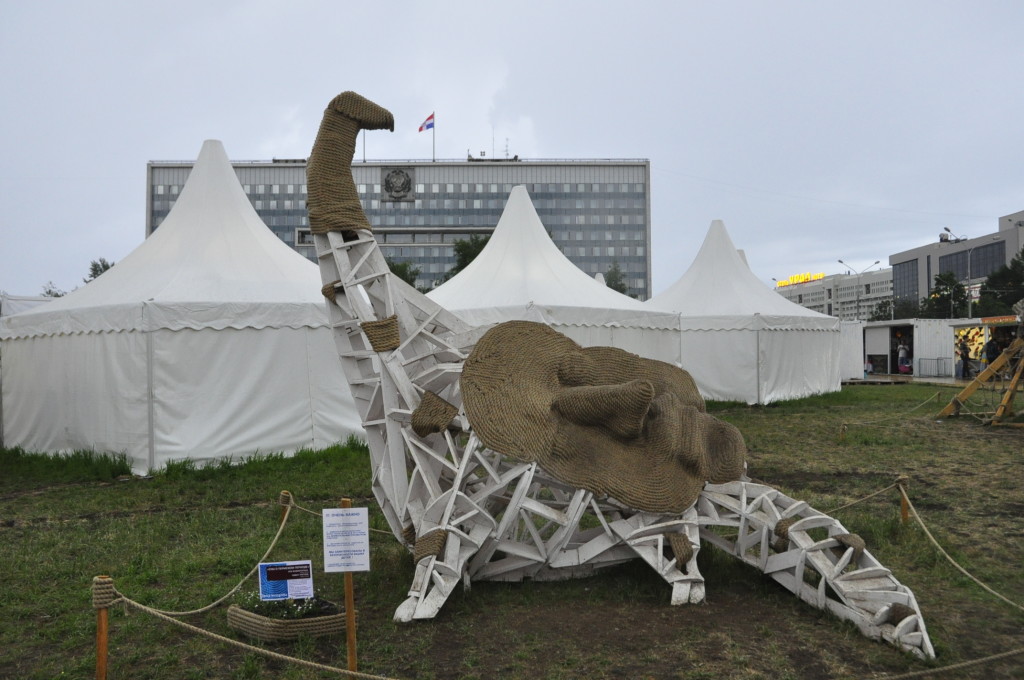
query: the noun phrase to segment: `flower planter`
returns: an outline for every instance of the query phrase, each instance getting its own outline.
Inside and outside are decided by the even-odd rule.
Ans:
[[[345,631],[345,613],[294,619],[271,618],[247,610],[232,604],[227,611],[228,626],[254,639],[266,642],[297,639],[300,635],[319,636],[337,634]]]

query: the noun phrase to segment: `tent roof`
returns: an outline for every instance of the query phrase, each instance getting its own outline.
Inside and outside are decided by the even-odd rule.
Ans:
[[[246,196],[219,140],[206,140],[175,205],[157,230],[122,260],[88,284],[52,302],[18,315],[17,326],[41,323],[46,333],[122,330],[141,327],[247,327],[320,325],[326,322],[318,268],[285,244],[262,222]],[[141,319],[140,306],[147,307],[150,319]]]
[[[643,303],[610,289],[585,273],[568,260],[551,240],[542,223],[524,186],[517,186],[512,189],[503,212],[488,243],[480,254],[464,270],[428,294],[431,299],[449,309],[456,310],[537,305],[634,310],[646,309]]]
[[[802,317],[834,322],[834,318],[803,307],[786,299],[761,282],[752,272],[740,252],[736,249],[721,220],[715,220],[711,224],[702,246],[690,267],[675,283],[646,302],[651,309],[676,312],[685,317],[716,317],[760,315],[766,317]]]

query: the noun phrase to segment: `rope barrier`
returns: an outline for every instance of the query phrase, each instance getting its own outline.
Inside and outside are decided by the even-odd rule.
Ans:
[[[879,495],[892,489],[899,486],[901,482],[906,478],[902,477],[892,484],[884,488],[859,499],[833,509],[824,512],[827,514],[832,514],[841,510],[845,509]]]
[[[318,517],[322,517],[322,513],[302,507],[294,501],[294,496],[286,491],[282,491],[279,502],[283,506],[293,507],[299,510]],[[393,536],[392,532],[378,529],[369,528],[370,532],[380,533],[389,536]],[[288,501],[287,503],[283,502],[283,498],[287,495]]]
[[[289,491],[281,491],[278,502],[284,509],[278,529],[267,550],[254,567],[225,595],[205,607],[183,612],[166,611],[144,605],[126,597],[115,588],[112,577],[106,576],[97,576],[93,578],[92,589],[93,607],[98,610],[105,610],[117,603],[123,603],[126,608],[130,606],[140,611],[188,630],[266,657],[300,665],[317,670],[370,680],[396,680],[385,676],[367,674],[288,656],[223,636],[179,620],[175,617],[194,615],[211,610],[236,592],[258,569],[260,563],[267,559],[281,536],[293,507],[316,516],[322,516],[322,513],[306,509],[296,503]],[[901,474],[893,484],[868,495],[827,512],[831,514],[870,499],[895,488],[899,490],[902,502],[920,526],[931,543],[955,568],[987,592],[1023,612],[1024,607],[1000,594],[972,575],[956,562],[942,547],[930,532],[907,495],[905,487],[908,478]],[[894,676],[882,676],[881,680],[902,680],[947,672],[984,664],[1024,653],[1024,647],[944,667],[912,672]],[[383,530],[370,530],[391,535]]]
[[[205,612],[210,610],[217,606],[236,593],[247,580],[258,571],[259,563],[264,562],[269,556],[273,550],[282,534],[287,522],[290,511],[290,508],[286,506],[278,530],[266,551],[249,572],[227,593],[210,604],[200,608],[192,610],[179,612],[154,609],[163,615],[171,617],[178,617],[189,616]]]
[[[128,606],[134,607],[140,611],[193,632],[240,648],[255,653],[275,659],[304,666],[312,669],[344,675],[355,678],[361,678],[369,680],[396,680],[385,676],[373,675],[339,668],[278,653],[211,632],[172,617],[156,609],[143,605],[128,598],[118,592],[118,598],[115,602],[122,601]]]
[[[841,425],[841,429],[845,429],[849,425],[863,425],[887,421],[903,417],[907,414],[911,413],[919,409],[933,400],[937,399],[940,396],[941,392],[936,392],[936,393],[921,403],[907,411],[895,415],[868,421],[844,423]]]
[[[953,559],[942,547],[930,532],[917,512],[902,486],[899,487],[902,498],[909,508],[911,513],[933,545],[955,568],[989,593],[1003,601],[1024,612],[1024,607],[1000,594],[983,583],[968,572]]]
[[[986,664],[1000,659],[1007,658],[1024,653],[1024,647],[977,659],[937,668],[911,672],[894,676],[888,675],[884,675],[877,678],[877,680],[905,680],[910,678],[923,677],[930,675],[944,673],[956,670],[961,670],[965,668]]]

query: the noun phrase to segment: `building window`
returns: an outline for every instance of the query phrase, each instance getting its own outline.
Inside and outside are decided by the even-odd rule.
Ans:
[[[905,299],[916,301],[920,298],[918,287],[918,260],[914,259],[906,262],[894,264],[892,268],[893,274],[893,296],[897,299]]]

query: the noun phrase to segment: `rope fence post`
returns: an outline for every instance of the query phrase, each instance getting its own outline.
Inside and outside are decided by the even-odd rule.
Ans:
[[[281,513],[279,523],[280,524],[284,522],[287,515],[287,511],[293,500],[290,492],[286,490],[282,490],[279,495],[279,504],[281,507]]]
[[[907,524],[909,520],[909,506],[907,493],[908,477],[902,475],[896,479],[896,484],[901,491],[901,524]]]
[[[348,670],[357,672],[356,622],[354,596],[353,576],[351,571],[345,571],[344,576],[347,650]],[[346,497],[341,500],[341,507],[346,510],[352,507],[351,499]]]
[[[108,641],[109,623],[108,614],[109,605],[113,603],[115,592],[113,581],[108,575],[94,576],[92,588],[93,605],[97,613],[96,642],[96,680],[107,680]]]

